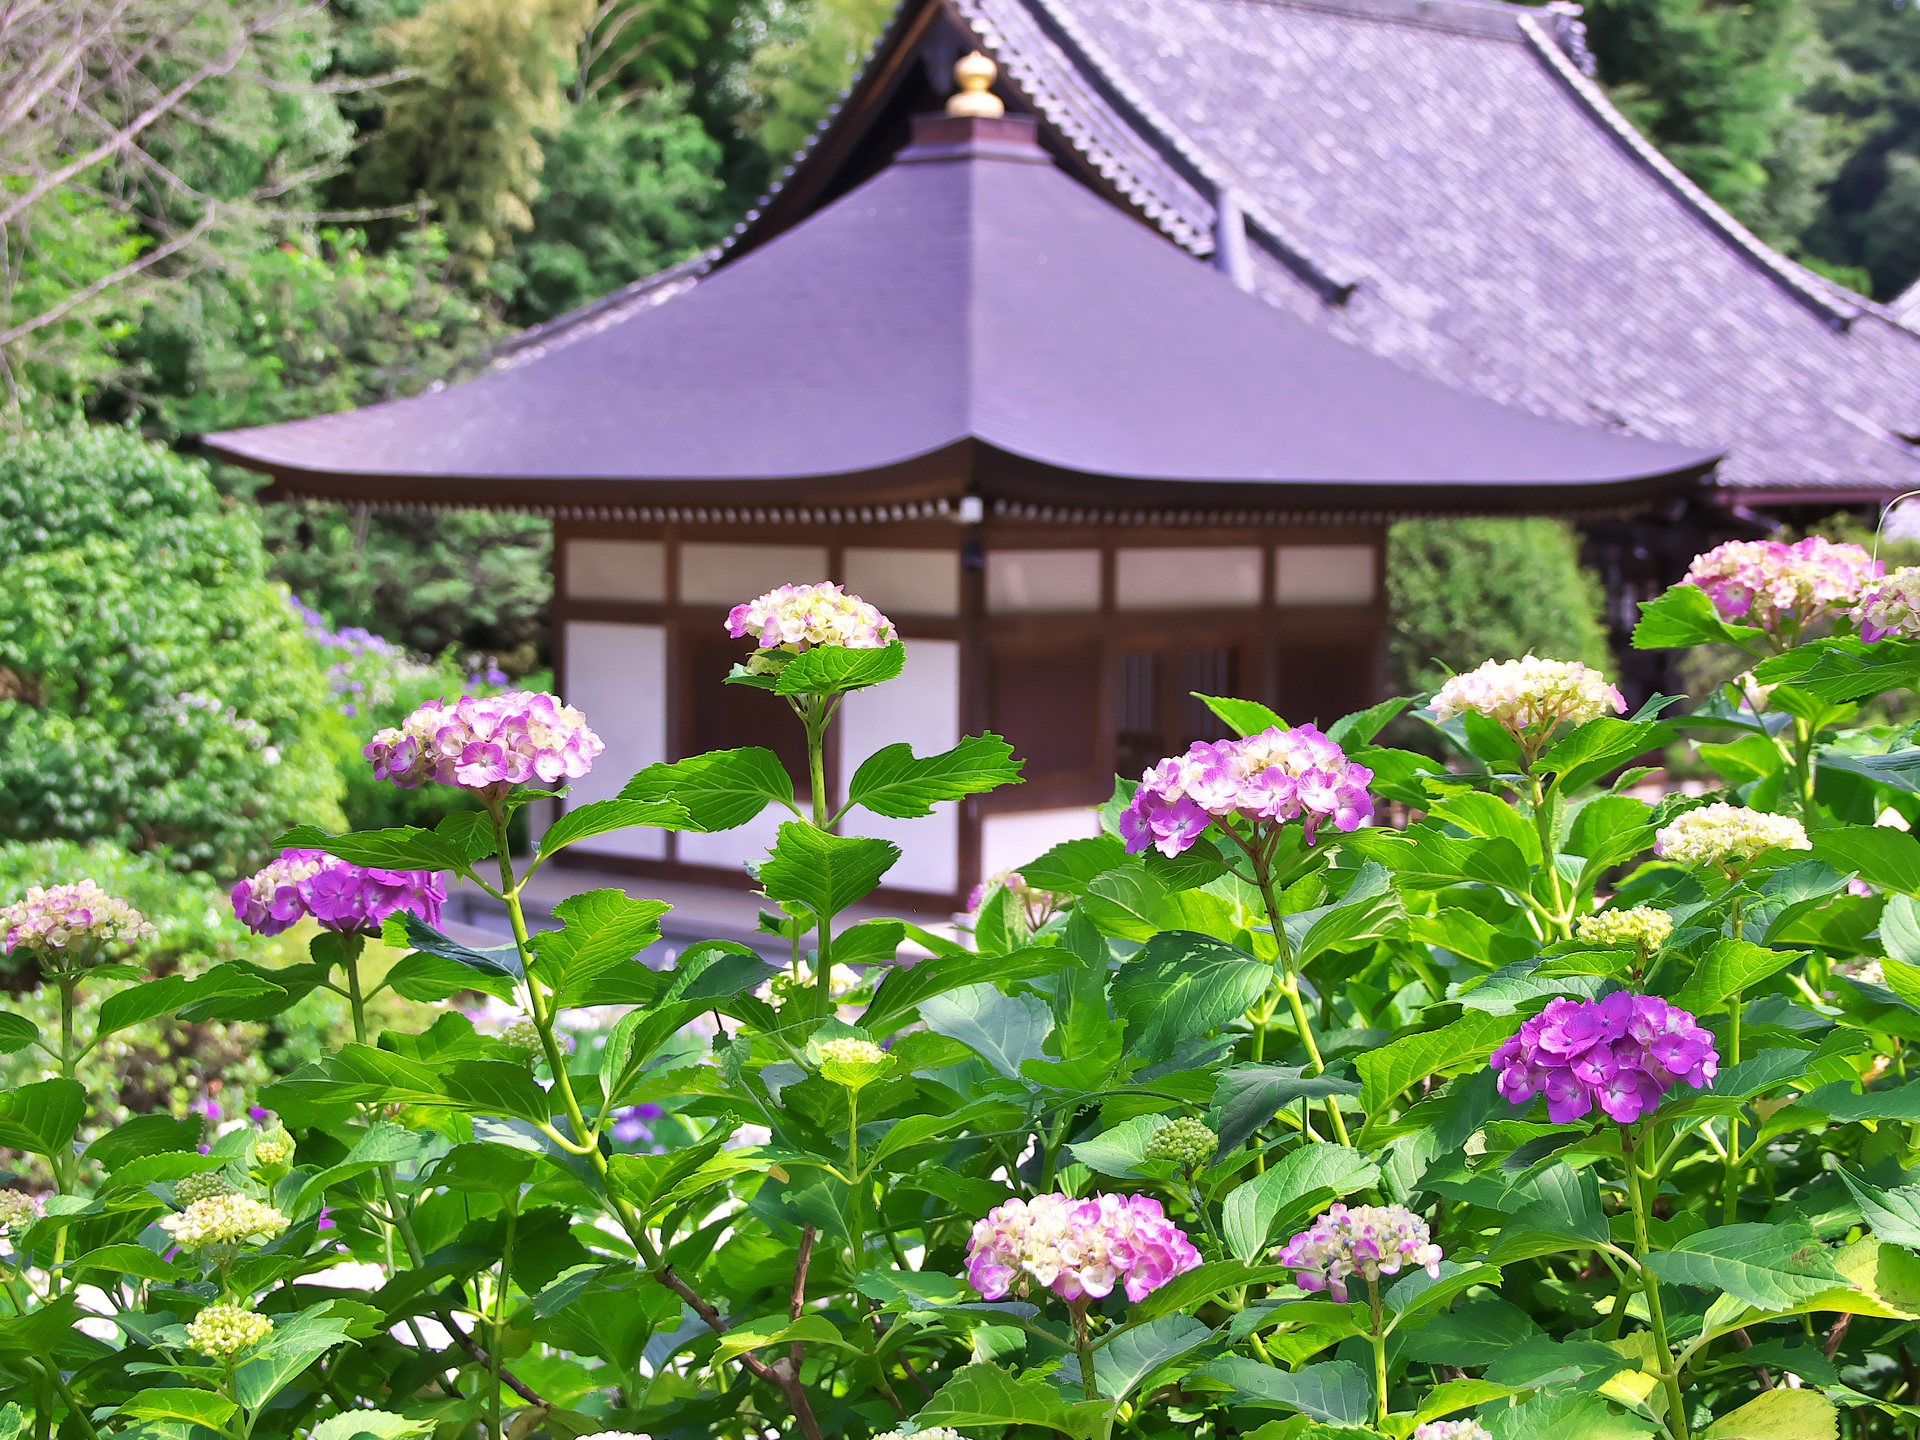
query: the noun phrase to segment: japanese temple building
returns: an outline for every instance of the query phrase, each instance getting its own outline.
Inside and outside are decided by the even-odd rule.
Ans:
[[[1025,758],[1027,782],[914,821],[861,821],[904,847],[889,885],[939,905],[1062,838],[1089,833],[1113,778],[1219,731],[1190,691],[1256,696],[1294,720],[1329,720],[1378,696],[1383,674],[1382,546],[1386,523],[1403,515],[1515,513],[1631,516],[1710,486],[1729,440],[1715,433],[1649,434],[1448,378],[1274,297],[1273,266],[1335,309],[1353,301],[1360,271],[1317,259],[1259,205],[1218,188],[1210,226],[1191,225],[1128,184],[1018,78],[974,62],[942,114],[956,56],[977,44],[1007,59],[1008,36],[967,20],[971,6],[906,5],[838,118],[731,245],[523,336],[480,379],[358,411],[207,437],[211,454],[271,474],[278,492],[392,507],[495,506],[554,518],[556,687],[591,718],[608,751],[572,799],[603,799],[644,764],[710,749],[765,743],[801,774],[798,727],[771,696],[721,682],[743,649],[721,626],[728,607],[780,583],[836,579],[888,612],[908,643],[904,677],[845,703],[829,787],[880,746],[905,739],[924,755],[991,728]],[[741,831],[607,836],[593,863],[651,874],[740,879],[778,820],[771,812]],[[1185,175],[1198,161],[1140,140],[1133,161]],[[1102,105],[1147,102],[1093,86]]]

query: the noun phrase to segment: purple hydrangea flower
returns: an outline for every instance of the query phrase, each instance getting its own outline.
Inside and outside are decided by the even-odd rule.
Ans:
[[[1354,1274],[1375,1282],[1383,1275],[1397,1275],[1404,1268],[1423,1268],[1436,1279],[1443,1254],[1424,1220],[1400,1205],[1350,1207],[1337,1202],[1305,1231],[1295,1234],[1277,1255],[1280,1264],[1295,1269],[1298,1288],[1311,1292],[1325,1290],[1343,1304],[1347,1299],[1346,1280]]]
[[[380,777],[409,790],[429,781],[474,791],[498,793],[513,785],[531,782],[550,785],[584,776],[605,746],[579,712],[549,693],[515,692],[489,697],[465,696],[450,705],[438,700],[427,701],[399,727],[379,731],[362,751]]]
[[[430,925],[437,925],[446,896],[445,880],[439,873],[363,868],[314,850],[285,850],[277,860],[234,887],[231,898],[236,918],[260,935],[278,935],[308,916],[327,929],[343,932],[377,932],[390,914],[412,913]]]
[[[1340,831],[1354,831],[1371,818],[1374,806],[1366,787],[1373,777],[1369,769],[1347,760],[1341,748],[1310,724],[1284,730],[1276,727],[1244,739],[1194,743],[1185,756],[1166,758],[1146,774],[1119,821],[1128,853],[1139,853],[1152,845],[1171,857],[1190,847],[1213,819],[1284,822],[1300,819],[1310,845],[1319,826],[1330,819]]]
[[[1498,1074],[1498,1092],[1516,1106],[1544,1093],[1553,1123],[1566,1123],[1589,1114],[1596,1104],[1615,1122],[1629,1124],[1655,1109],[1668,1088],[1682,1081],[1701,1089],[1710,1088],[1719,1064],[1713,1037],[1688,1013],[1661,999],[1618,991],[1596,1002],[1557,998],[1494,1052],[1490,1062]]]
[[[658,1104],[647,1102],[639,1105],[626,1108],[618,1114],[612,1127],[610,1133],[615,1142],[624,1145],[652,1142],[651,1122],[658,1119],[664,1112]]]

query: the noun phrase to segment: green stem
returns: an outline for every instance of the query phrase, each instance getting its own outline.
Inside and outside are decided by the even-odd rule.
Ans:
[[[857,1277],[862,1269],[862,1253],[864,1249],[862,1189],[857,1153],[857,1136],[858,1130],[857,1107],[858,1090],[848,1087],[849,1123],[847,1173],[849,1190],[848,1211],[849,1250],[853,1276]]]
[[[1320,1075],[1326,1069],[1310,1022],[1300,998],[1298,974],[1293,965],[1293,953],[1287,938],[1270,867],[1265,856],[1243,842],[1229,828],[1225,831],[1240,845],[1252,862],[1278,952],[1279,987],[1287,1000],[1294,1023],[1310,1060],[1309,1075]],[[1336,1097],[1328,1096],[1326,1106],[1330,1121],[1340,1144],[1347,1147],[1351,1143]],[[1257,1032],[1263,1044],[1265,1031],[1263,1025]]]
[[[509,1208],[506,1238],[503,1250],[489,1346],[491,1393],[490,1407],[492,1440],[505,1440],[501,1421],[501,1356],[507,1313],[508,1290],[510,1285],[510,1269],[517,1229],[517,1204]]]
[[[1728,1119],[1727,1152],[1724,1171],[1722,1205],[1724,1223],[1731,1224],[1736,1222],[1741,1169],[1740,1156],[1740,1120],[1737,1112]],[[1738,991],[1729,998],[1728,1053],[1725,1063],[1728,1067],[1740,1064],[1742,1041],[1741,1033],[1743,997]],[[1743,938],[1743,916],[1740,898],[1737,894],[1733,901],[1730,916],[1731,937],[1737,941]]]
[[[1677,1440],[1690,1440],[1684,1398],[1679,1382],[1678,1371],[1667,1332],[1657,1275],[1644,1262],[1651,1249],[1648,1226],[1648,1202],[1644,1191],[1637,1150],[1623,1126],[1622,1135],[1624,1156],[1629,1182],[1629,1197],[1635,1225],[1635,1255],[1648,1308],[1650,1325],[1658,1352],[1668,1396],[1670,1417],[1669,1429]]]
[[[1386,1337],[1383,1324],[1382,1302],[1377,1279],[1367,1278],[1371,1319],[1370,1338],[1374,1363],[1375,1413],[1376,1426],[1384,1433],[1388,1423],[1388,1374],[1386,1350]]]
[[[1280,982],[1282,992],[1287,998],[1294,1021],[1310,1058],[1309,1075],[1316,1076],[1324,1072],[1325,1066],[1313,1034],[1311,1025],[1301,1001],[1297,976],[1289,971]],[[1350,1147],[1349,1135],[1336,1097],[1328,1096],[1325,1102],[1327,1112],[1339,1144]]]
[[[793,705],[803,723],[807,742],[812,822],[817,829],[829,831],[833,823],[826,783],[824,763],[825,735],[833,711],[824,697],[810,697]],[[831,917],[821,913],[817,917],[815,1018],[825,1018],[832,1014],[831,985]]]
[[[1080,1365],[1084,1396],[1089,1402],[1100,1399],[1096,1382],[1094,1358],[1086,1316],[1086,1300],[1068,1303]]]
[[[1548,804],[1540,779],[1529,774],[1529,800],[1541,854],[1540,867],[1546,881],[1549,899],[1548,915],[1557,933],[1556,939],[1570,939],[1572,922],[1571,907],[1564,893],[1557,865],[1553,833],[1552,806]]]

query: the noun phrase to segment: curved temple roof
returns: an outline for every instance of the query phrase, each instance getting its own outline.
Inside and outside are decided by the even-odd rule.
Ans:
[[[1075,503],[1308,503],[1556,509],[1634,502],[1708,470],[1714,454],[1528,414],[1415,375],[1252,296],[1060,172],[1033,140],[1033,120],[921,117],[913,144],[872,180],[691,287],[567,330],[471,383],[367,409],[207,437],[212,454],[272,474],[293,491],[352,498],[506,504],[915,498],[959,495]]]

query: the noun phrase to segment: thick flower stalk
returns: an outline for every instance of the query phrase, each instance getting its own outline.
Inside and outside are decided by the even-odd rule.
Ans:
[[[1920,637],[1920,567],[1903,567],[1863,585],[1849,616],[1857,628],[1860,638],[1868,643],[1876,643],[1891,636],[1909,638]]]
[[[429,700],[397,727],[379,731],[363,751],[378,777],[410,790],[430,781],[497,799],[519,784],[555,785],[582,778],[605,747],[580,713],[549,693],[511,692],[491,697],[464,696],[452,704]]]
[[[272,1334],[273,1325],[269,1318],[238,1306],[216,1303],[204,1307],[186,1327],[188,1340],[196,1351],[220,1360],[229,1360]]]
[[[1625,698],[1601,673],[1580,663],[1541,659],[1530,655],[1515,661],[1487,661],[1471,672],[1448,679],[1427,706],[1440,722],[1471,713],[1497,723],[1516,741],[1530,765],[1561,725],[1581,725],[1602,715],[1625,713]]]
[[[1513,1105],[1525,1105],[1544,1094],[1551,1122],[1561,1125],[1588,1115],[1596,1105],[1612,1120],[1628,1125],[1655,1109],[1673,1084],[1684,1082],[1701,1089],[1710,1088],[1720,1062],[1713,1038],[1691,1015],[1661,999],[1618,991],[1596,1002],[1557,998],[1498,1048],[1491,1057],[1499,1093]]]
[[[1803,823],[1791,817],[1751,810],[1720,801],[1683,813],[1656,833],[1655,854],[1682,865],[1715,865],[1730,869],[1770,849],[1805,850],[1812,848]]]
[[[999,1300],[1032,1282],[1081,1307],[1122,1287],[1128,1300],[1137,1304],[1161,1286],[1202,1263],[1198,1251],[1151,1197],[1104,1194],[1080,1200],[1063,1194],[1042,1194],[1031,1201],[1009,1200],[975,1223],[968,1246],[967,1272],[970,1285],[987,1300]]]
[[[1635,906],[1627,909],[1604,910],[1592,915],[1582,917],[1575,923],[1575,936],[1580,940],[1602,945],[1632,947],[1645,957],[1657,951],[1670,937],[1674,928],[1672,917],[1665,911],[1649,906]]]
[[[1147,773],[1118,822],[1128,853],[1139,853],[1151,846],[1172,857],[1189,848],[1213,821],[1300,822],[1310,845],[1321,825],[1330,821],[1339,831],[1354,831],[1371,819],[1374,805],[1366,787],[1373,778],[1370,769],[1347,760],[1342,749],[1311,724],[1285,730],[1274,727],[1248,738],[1193,743],[1186,755],[1164,759]]]
[[[831,583],[804,585],[785,585],[731,609],[726,622],[727,634],[736,638],[754,637],[757,647],[764,649],[782,647],[796,651],[827,644],[859,649],[882,649],[897,639],[894,625],[879,609]]]
[[[1866,585],[1882,576],[1882,567],[1862,546],[1810,537],[1791,544],[1774,541],[1731,541],[1695,556],[1682,583],[1702,589],[1723,621],[1754,626],[1767,632],[1777,645],[1791,645],[1813,621],[1857,603]]]
[[[10,954],[19,949],[32,951],[58,964],[84,963],[109,945],[130,945],[155,939],[157,929],[127,902],[109,894],[89,878],[77,882],[46,887],[30,887],[24,898],[0,909],[0,948]]]
[[[1342,748],[1310,724],[1291,729],[1273,727],[1244,739],[1194,743],[1185,756],[1168,757],[1146,773],[1118,823],[1128,853],[1154,848],[1171,857],[1191,847],[1211,823],[1247,857],[1266,906],[1279,958],[1276,986],[1250,1016],[1255,1024],[1254,1060],[1261,1060],[1266,1028],[1284,998],[1308,1058],[1311,1075],[1325,1068],[1300,996],[1299,981],[1281,917],[1275,863],[1285,826],[1298,819],[1307,845],[1313,845],[1318,828],[1329,821],[1343,833],[1358,829],[1372,818],[1371,770],[1347,759]],[[1337,1099],[1329,1097],[1325,1106],[1336,1137],[1345,1145],[1348,1137]]]
[[[164,1217],[159,1223],[181,1248],[191,1250],[230,1247],[248,1243],[263,1243],[278,1236],[288,1228],[290,1220],[278,1210],[241,1194],[225,1194],[195,1200],[182,1212]]]
[[[1298,1288],[1312,1292],[1324,1290],[1343,1303],[1348,1299],[1347,1280],[1356,1275],[1371,1283],[1406,1269],[1424,1269],[1436,1279],[1443,1255],[1424,1221],[1401,1205],[1347,1207],[1337,1202],[1305,1231],[1295,1234],[1278,1253],[1278,1264],[1295,1269]]]
[[[447,892],[442,874],[360,867],[318,851],[290,849],[250,878],[238,882],[230,893],[234,914],[243,925],[265,936],[278,935],[305,918],[312,918],[325,929],[343,933],[377,933],[390,915],[409,912],[431,925],[438,925]]]

